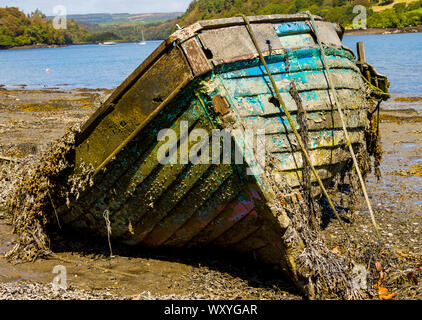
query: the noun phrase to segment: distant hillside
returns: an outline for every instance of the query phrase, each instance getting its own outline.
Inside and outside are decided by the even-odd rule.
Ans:
[[[133,23],[145,23],[160,22],[169,20],[173,20],[183,15],[183,12],[173,12],[169,13],[147,13],[133,14],[125,13],[111,14],[107,13],[89,14],[72,14],[67,16],[69,20],[74,20],[78,22],[83,22],[95,24],[110,24]],[[53,18],[52,16],[47,18]]]
[[[325,20],[339,23],[345,26],[351,26],[353,19],[356,15],[353,11],[354,5],[364,5],[368,10],[368,27],[395,27],[422,24],[422,15],[418,10],[422,5],[422,0],[414,1],[406,0],[313,0],[193,0],[187,10],[180,20],[181,25],[186,26],[193,23],[198,20],[220,18],[234,16],[239,14],[254,15],[296,13],[306,11],[322,16]],[[378,12],[374,12],[372,7],[376,7]],[[385,6],[386,10],[379,9]]]
[[[146,40],[150,40],[165,39],[172,31],[175,25],[176,19],[183,15],[183,12],[173,12],[171,13],[153,13],[131,14],[124,13],[118,14],[95,14],[73,15],[69,15],[67,19],[74,19],[80,25],[90,33],[87,41],[97,42],[113,40],[126,41],[141,41],[143,31]]]
[[[16,46],[33,45],[37,44],[58,45],[69,44],[83,41],[88,36],[88,32],[80,26],[75,21],[68,21],[67,30],[58,30],[54,29],[51,22],[41,12],[37,11],[27,16],[17,8],[13,7],[9,7],[7,8],[0,8],[0,48],[7,48]]]
[[[16,8],[0,8],[0,48],[37,44],[67,44],[83,42],[98,42],[111,40],[128,41],[137,41],[141,40],[143,32],[146,40],[166,39],[176,28],[176,24],[185,27],[199,20],[229,17],[241,14],[252,15],[279,14],[288,14],[309,11],[314,14],[322,16],[325,20],[342,24],[347,28],[351,28],[353,19],[357,14],[352,12],[355,5],[364,5],[368,10],[367,28],[394,28],[398,27],[422,25],[422,0],[277,0],[193,0],[185,13],[176,12],[172,13],[114,14],[101,13],[97,14],[68,15],[68,30],[55,30],[52,26],[51,20],[38,11],[27,16]]]
[[[241,14],[252,15],[281,14],[290,14],[305,11],[309,11],[314,14],[321,16],[327,21],[335,22],[341,24],[347,28],[352,28],[352,22],[357,13],[353,13],[353,9],[355,5],[364,5],[367,9],[367,28],[391,28],[422,25],[422,0],[193,0],[184,14],[178,19],[172,21],[168,21],[164,24],[155,24],[153,30],[150,34],[148,25],[143,29],[148,38],[154,34],[154,40],[157,36],[162,39],[167,37],[170,33],[176,30],[176,24],[185,27],[200,20],[230,17]],[[168,27],[172,24],[172,28]]]

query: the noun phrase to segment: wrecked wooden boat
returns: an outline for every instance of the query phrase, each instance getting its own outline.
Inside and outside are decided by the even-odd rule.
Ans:
[[[305,14],[247,17],[250,28],[242,17],[201,21],[175,32],[156,49],[111,95],[83,126],[76,138],[74,174],[93,171],[91,185],[82,193],[58,209],[61,224],[76,230],[107,237],[109,231],[112,240],[135,246],[153,247],[224,248],[252,254],[263,262],[278,265],[298,286],[309,287],[313,276],[300,259],[306,246],[287,209],[290,203],[301,202],[305,181],[314,196],[322,191],[314,177],[306,174],[307,165],[297,140],[281,106],[259,54],[264,57],[286,107],[291,114],[295,127],[305,142],[307,152],[322,182],[328,187],[335,177],[351,169],[348,142],[358,152],[365,147],[365,130],[369,127],[368,112],[372,112],[374,94],[388,94],[388,80],[362,60],[356,61],[355,54],[341,43],[343,30],[339,26]],[[230,144],[243,155],[244,162],[207,161],[192,163],[181,156],[183,150],[194,150],[199,158],[208,150],[215,157],[213,146],[217,145],[218,156],[223,155],[224,143],[222,135],[212,142],[212,131],[226,129],[232,133]],[[350,139],[346,139],[339,112],[333,105],[327,74],[331,76],[336,96],[343,112]],[[254,140],[244,137],[247,130],[265,129],[264,134]],[[208,134],[207,141],[188,135],[198,129]],[[264,144],[264,158],[256,161],[247,152],[257,153]],[[328,64],[324,68],[322,50]],[[177,161],[162,162],[164,158]]]

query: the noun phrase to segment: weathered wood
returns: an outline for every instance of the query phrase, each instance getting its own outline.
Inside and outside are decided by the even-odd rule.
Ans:
[[[278,171],[274,171],[275,180],[287,185],[291,188],[296,188],[304,186],[303,181],[303,168],[298,169],[294,169],[290,171],[284,171],[282,172]],[[346,162],[342,162],[316,167],[317,172],[323,182],[331,182],[333,178],[343,170],[347,164],[347,160]],[[311,175],[310,180],[313,190],[315,187],[319,187],[314,175]],[[320,193],[320,190],[317,191]]]
[[[169,45],[166,41],[163,41],[132,73],[114,90],[110,96],[90,117],[86,122],[82,125],[80,134],[77,137],[77,142],[80,142],[87,137],[95,125],[99,123],[107,113],[111,111],[118,100],[139,78],[142,74],[146,70],[160,57]]]
[[[205,246],[216,239],[225,232],[252,212],[255,208],[255,199],[250,195],[245,192],[242,192],[215,218],[197,235],[188,243],[188,247],[192,247]]]
[[[323,148],[311,150],[309,151],[309,155],[314,166],[317,167],[331,165],[338,163],[342,163],[352,158],[351,157],[349,151],[344,148],[339,147],[335,148]],[[293,153],[272,153],[272,157],[278,161],[277,167],[279,171],[295,170],[299,170],[304,167],[304,163],[300,152],[295,152]],[[281,184],[282,180],[279,181]]]
[[[212,221],[224,210],[228,203],[230,203],[241,191],[244,187],[241,183],[239,176],[235,174],[222,183],[218,190],[216,191],[215,196],[210,197],[207,201],[200,206],[195,212],[163,245],[171,247],[181,247],[186,245],[194,237],[198,234]]]
[[[197,182],[195,186],[189,194],[189,196],[178,203],[178,207],[173,210],[172,214],[168,216],[164,214],[163,210],[160,210],[161,204],[160,201],[159,206],[154,214],[149,214],[157,221],[160,216],[163,219],[158,223],[144,223],[144,229],[148,224],[149,233],[142,242],[151,247],[158,247],[171,237],[181,226],[185,224],[188,220],[202,204],[206,202],[216,192],[223,181],[233,174],[230,166],[217,166],[213,165],[210,174]],[[143,239],[138,238],[138,241]]]
[[[342,147],[348,144],[343,131],[340,127],[339,129],[332,130],[312,131],[307,134],[309,138],[307,142],[309,149],[328,148],[332,148],[340,146]],[[280,153],[285,152],[289,153],[293,151],[300,151],[298,143],[294,134],[276,133],[277,134],[266,135],[265,138],[268,152],[276,152]],[[352,143],[361,143],[364,139],[364,134],[361,129],[356,129],[356,131],[349,130],[349,136]]]
[[[289,92],[290,88],[290,81],[294,79],[298,92],[329,89],[323,71],[318,71],[312,72],[308,71],[298,75],[288,74],[277,74],[273,76],[280,91],[281,92]],[[229,94],[235,97],[248,96],[262,94],[271,94],[273,90],[269,88],[269,81],[266,75],[259,77],[254,77],[234,79],[223,79],[226,88]],[[360,73],[350,72],[347,73],[342,70],[335,69],[331,71],[333,84],[336,89],[350,89],[357,90],[361,89],[362,82]]]
[[[315,24],[318,30],[320,37],[321,42],[326,45],[329,46],[341,47],[342,45],[341,40],[340,40],[338,35],[332,23],[323,21],[315,21]]]
[[[209,51],[212,55],[211,59],[215,65],[232,62],[244,59],[249,59],[257,56],[256,50],[251,39],[247,29],[245,26],[233,26],[220,29],[203,30],[198,36],[205,49]],[[282,45],[279,40],[272,24],[258,24],[253,26],[254,31],[262,49],[269,55],[270,51],[283,49]]]
[[[232,100],[233,106],[237,113],[242,117],[255,117],[276,115],[281,113],[280,107],[272,102],[273,95],[269,94],[258,94],[260,95],[236,97]],[[299,93],[304,108],[307,113],[322,111],[331,112],[333,109],[333,105],[330,99],[329,92],[324,89],[323,90],[305,91]],[[362,109],[367,103],[359,91],[347,89],[338,89],[337,91],[339,102],[344,110],[351,110]],[[289,91],[281,94],[281,95],[286,104],[288,110],[293,114],[297,112],[297,106]]]
[[[231,111],[230,106],[225,98],[220,95],[216,95],[212,97],[212,99],[213,105],[217,113],[218,113],[224,116],[225,115]]]
[[[192,38],[180,44],[183,49],[195,76],[199,76],[208,72],[212,70],[212,66],[209,62],[203,51],[203,49],[199,46],[197,38]]]
[[[290,187],[293,195],[301,191],[305,166],[302,153],[280,107],[274,99],[273,89],[264,71],[242,17],[199,22],[172,35],[114,92],[107,102],[85,126],[76,150],[76,165],[91,165],[95,168],[94,186],[89,188],[77,199],[71,199],[70,208],[60,207],[64,222],[80,230],[106,236],[103,214],[108,211],[113,239],[127,244],[151,247],[223,247],[251,253],[263,261],[276,264],[296,280],[299,272],[295,265],[302,243],[287,243],[283,236],[292,222],[285,209],[285,202],[296,197],[279,193],[285,187]],[[350,157],[338,112],[333,106],[321,60],[321,54],[307,22],[309,16],[301,14],[264,16],[250,18],[253,30],[288,110],[292,112],[293,124],[298,130],[302,129],[296,120],[298,105],[302,106],[300,123],[306,123],[305,138],[310,158],[324,184],[328,185],[335,176],[349,169]],[[180,133],[182,121],[187,121],[188,130],[201,129],[208,134],[214,129],[232,129],[231,146],[249,146],[250,141],[243,136],[244,130],[265,129],[265,156],[272,161],[270,165],[244,158],[243,163],[217,164],[208,163],[198,164],[182,161],[173,164],[159,161],[168,156],[158,151],[168,142],[156,140],[160,130],[174,130],[177,141],[170,142],[171,149],[179,154],[182,148],[198,147],[197,142]],[[342,46],[334,24],[317,21],[317,27],[325,45],[325,52],[339,102],[344,112],[353,147],[357,150],[365,144],[364,131],[368,123],[367,115],[368,103],[362,76],[355,63],[353,54]],[[315,176],[308,180],[313,196],[320,191],[315,184]],[[200,143],[212,151],[211,134]],[[243,156],[253,153],[262,143],[251,150],[245,150]],[[297,95],[291,88],[297,88]]]
[[[364,44],[365,43],[360,41],[356,43],[357,47],[358,61],[358,63],[365,63],[366,61],[364,45]]]
[[[265,129],[265,134],[291,133],[292,131],[284,115],[280,113],[281,114],[264,117],[245,117],[240,120],[247,129],[259,128]],[[307,125],[309,131],[317,131],[324,130],[341,129],[342,127],[341,119],[338,111],[328,112],[330,111],[318,111],[316,112],[311,112],[306,114]],[[367,115],[358,109],[354,109],[352,110],[346,110],[347,112],[346,124],[348,128],[364,128],[368,123]],[[296,128],[300,128],[300,126],[297,122],[297,114],[292,115]]]
[[[163,101],[186,79],[191,78],[191,72],[182,52],[178,48],[174,48],[167,53],[162,55],[154,64],[154,68],[148,69],[119,100],[111,111],[98,124],[89,135],[89,139],[84,140],[76,149],[76,158],[78,167],[81,162],[90,164],[95,168],[103,162]],[[102,141],[107,141],[106,145]],[[161,85],[166,82],[165,86]]]

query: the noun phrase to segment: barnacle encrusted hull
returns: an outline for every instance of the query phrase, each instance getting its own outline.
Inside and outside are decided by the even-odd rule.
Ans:
[[[316,233],[309,229],[308,201],[302,197],[304,189],[314,195],[320,192],[314,178],[310,176],[296,139],[278,103],[248,31],[240,17],[199,22],[170,36],[119,86],[102,106],[84,125],[76,138],[72,175],[82,176],[83,168],[92,168],[91,184],[84,183],[83,191],[74,196],[74,190],[66,195],[67,201],[53,211],[61,224],[76,230],[107,236],[104,217],[110,220],[111,238],[130,245],[152,247],[219,247],[252,254],[264,262],[278,265],[309,296],[320,296],[328,292],[345,298],[362,297],[360,289],[352,286],[351,261],[341,260],[326,248]],[[321,179],[328,186],[335,176],[344,174],[352,168],[339,115],[332,103],[318,45],[306,15],[250,16],[252,28],[276,83]],[[368,91],[351,50],[343,46],[339,37],[340,29],[315,17],[338,99],[344,114],[352,145],[357,152],[365,151],[365,131],[368,126]],[[223,137],[212,139],[216,129],[231,131],[232,161],[193,163],[183,158],[183,151],[201,150],[200,159],[208,152],[213,157],[227,146]],[[265,129],[256,144],[246,136],[248,131],[257,133],[257,129]],[[241,150],[243,163],[236,162],[234,150]],[[203,132],[201,137],[189,135],[189,132]],[[173,154],[177,159],[174,163],[167,161]],[[265,155],[256,160],[250,155]],[[163,134],[167,139],[156,139]]]

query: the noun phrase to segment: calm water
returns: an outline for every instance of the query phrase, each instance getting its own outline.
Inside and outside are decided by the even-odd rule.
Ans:
[[[422,33],[412,33],[410,34],[397,34],[375,35],[351,36],[345,36],[343,40],[344,44],[352,49],[356,52],[356,42],[361,41],[365,43],[366,58],[368,62],[375,66],[378,72],[387,75],[391,83],[390,90],[395,95],[418,96],[422,96]]]
[[[9,86],[25,84],[32,88],[38,87],[61,87],[74,88],[78,87],[95,88],[112,88],[118,85],[159,45],[160,41],[150,41],[144,46],[131,43],[124,43],[113,46],[83,45],[58,48],[18,50],[8,50],[0,51],[0,83]],[[368,62],[374,65],[379,72],[387,75],[391,82],[390,90],[394,95],[417,96],[422,96],[422,33],[414,33],[412,34],[404,34],[345,36],[343,41],[345,45],[355,50],[357,41],[365,41],[366,54]],[[45,69],[51,69],[48,74]]]
[[[146,45],[140,45],[133,43],[123,43],[109,46],[91,45],[79,45],[56,48],[30,49],[20,50],[0,50],[0,84],[11,86],[24,84],[31,88],[55,87],[66,88],[113,88],[117,86],[159,45],[161,41],[148,41]],[[50,69],[49,74],[45,69]]]

